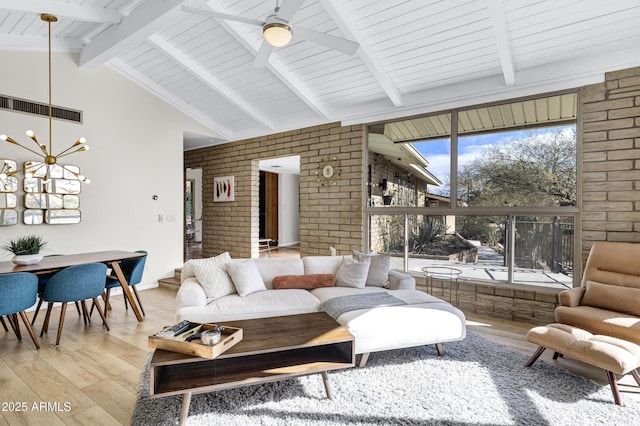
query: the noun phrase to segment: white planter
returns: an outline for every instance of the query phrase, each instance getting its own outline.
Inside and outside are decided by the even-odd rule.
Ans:
[[[39,254],[35,254],[33,255],[17,255],[13,257],[12,262],[17,265],[28,265],[35,264],[39,263],[42,259],[43,255]]]

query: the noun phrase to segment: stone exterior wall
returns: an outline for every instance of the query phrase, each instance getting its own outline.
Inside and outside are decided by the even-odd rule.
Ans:
[[[203,257],[209,257],[227,251],[234,257],[257,257],[259,232],[259,160],[289,156],[300,155],[300,222],[301,256],[314,255],[329,255],[329,245],[336,247],[339,253],[349,253],[353,249],[362,250],[363,234],[362,214],[363,198],[363,126],[341,126],[337,123],[333,123],[185,152],[185,168],[203,168]],[[234,175],[235,187],[235,200],[231,202],[213,202],[213,178]],[[339,170],[340,176],[328,184],[322,177],[318,182],[318,166],[330,160]]]
[[[583,232],[582,237],[583,263],[591,246],[596,241],[629,242],[640,244],[640,67],[630,69],[605,73],[605,83],[583,87],[580,92],[581,97],[582,143],[582,223]]]

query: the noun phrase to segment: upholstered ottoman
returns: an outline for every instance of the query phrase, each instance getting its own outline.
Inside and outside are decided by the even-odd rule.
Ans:
[[[527,362],[527,367],[531,366],[546,349],[555,350],[554,360],[561,354],[583,362],[606,370],[615,403],[621,406],[623,405],[616,380],[615,374],[624,375],[630,372],[640,387],[640,376],[636,370],[640,365],[640,346],[630,342],[609,336],[592,334],[584,330],[568,325],[556,323],[537,327],[530,330],[527,335],[527,340],[540,346]]]

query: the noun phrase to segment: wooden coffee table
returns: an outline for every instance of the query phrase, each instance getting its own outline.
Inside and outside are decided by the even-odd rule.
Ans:
[[[288,379],[313,374],[321,374],[328,399],[332,398],[326,371],[348,368],[355,366],[354,338],[347,330],[324,312],[227,322],[222,325],[243,329],[243,340],[215,359],[206,359],[164,350],[156,349],[150,362],[150,394],[152,398],[172,395],[183,394],[183,400],[180,421],[181,426],[187,417],[192,394],[203,393]]]

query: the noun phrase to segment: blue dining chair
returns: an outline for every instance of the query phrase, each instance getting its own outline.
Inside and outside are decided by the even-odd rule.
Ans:
[[[67,302],[77,302],[81,303],[85,326],[90,320],[87,308],[85,301],[89,299],[93,300],[107,330],[109,330],[109,326],[103,311],[97,299],[102,293],[105,287],[107,266],[101,263],[89,263],[68,267],[61,270],[52,276],[46,284],[42,297],[43,300],[48,302],[46,314],[42,330],[40,336],[47,332],[52,308],[55,302],[61,302],[62,304],[57,336],[56,345],[58,345],[60,341],[66,310]]]
[[[38,274],[38,302],[31,321],[31,325],[33,326],[40,311],[43,302],[42,295],[44,291],[46,284],[49,280],[57,272],[46,272],[48,273]],[[76,309],[79,315],[81,315],[80,308],[78,302],[75,302]],[[43,257],[61,256],[59,254],[50,254]]]
[[[146,261],[146,257],[147,251],[141,250],[137,250],[136,253],[143,253],[146,255],[138,258],[124,260],[119,264],[129,285],[133,290],[134,294],[140,308],[142,314],[146,315],[138,293],[135,286],[142,281],[142,278]],[[106,281],[104,298],[105,302],[105,315],[110,306],[109,300],[110,294],[110,290],[121,285],[117,277],[113,275],[108,275]],[[123,296],[125,307],[127,310],[128,308],[127,298]]]
[[[6,316],[18,339],[21,340],[21,336],[18,318],[18,314],[20,315],[37,349],[41,348],[25,312],[25,310],[35,304],[38,286],[38,280],[37,276],[31,273],[21,272],[4,274],[0,274],[0,318]]]

